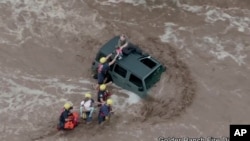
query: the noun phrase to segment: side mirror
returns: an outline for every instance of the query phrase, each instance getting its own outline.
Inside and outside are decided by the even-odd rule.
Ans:
[[[139,91],[143,91],[144,90],[143,87],[139,87],[138,90]]]

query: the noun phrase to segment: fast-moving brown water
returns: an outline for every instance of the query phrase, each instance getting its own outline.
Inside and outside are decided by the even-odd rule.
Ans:
[[[249,124],[250,102],[249,94],[250,74],[250,43],[249,39],[250,31],[250,2],[246,0],[212,0],[208,1],[196,0],[73,0],[18,0],[0,0],[0,114],[0,141],[68,141],[89,140],[87,141],[108,140],[113,141],[136,140],[149,141],[156,140],[161,136],[166,138],[197,137],[211,137],[220,138],[229,136],[229,124]],[[143,100],[139,99],[136,95],[113,85],[109,88],[113,93],[116,112],[109,124],[99,127],[95,121],[89,125],[81,124],[74,131],[63,134],[58,134],[55,128],[60,110],[65,101],[72,101],[77,109],[85,92],[92,92],[95,97],[96,91],[91,88],[95,81],[91,77],[90,67],[96,53],[103,43],[119,33],[126,33],[133,42],[140,45],[142,49],[162,62],[169,69],[163,75],[160,82],[150,91],[150,98]]]

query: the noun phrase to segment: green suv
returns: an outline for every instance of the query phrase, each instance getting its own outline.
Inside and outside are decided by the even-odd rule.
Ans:
[[[167,69],[160,62],[148,55],[143,55],[139,53],[134,52],[127,55],[123,55],[122,59],[118,60],[111,66],[109,71],[108,74],[109,81],[111,81],[122,88],[133,92],[137,94],[141,97],[145,97],[147,94],[148,90],[160,80],[161,74]],[[103,45],[99,51],[92,65],[92,69],[94,78],[97,79],[97,71],[99,63],[99,59],[102,57],[106,57],[106,56],[114,51],[118,43],[119,37],[120,36],[116,36]],[[114,55],[110,58],[114,59]],[[133,44],[129,43],[129,45],[133,45],[134,46]]]

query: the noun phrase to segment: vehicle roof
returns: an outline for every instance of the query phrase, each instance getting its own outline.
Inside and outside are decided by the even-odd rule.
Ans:
[[[158,62],[155,61],[157,60],[155,60],[151,58],[154,62],[156,62],[156,65],[154,68],[150,68],[141,62],[139,61],[144,58],[146,58],[140,55],[135,53],[131,53],[131,54],[118,61],[117,63],[123,67],[124,68],[128,70],[135,75],[140,78],[143,79],[147,76],[159,66]]]
[[[119,40],[119,36],[116,36],[110,40],[105,44],[101,47],[100,51],[104,54],[107,55],[111,53],[115,50],[116,46],[117,45]]]
[[[154,68],[150,68],[141,62],[139,61],[142,59],[148,57],[145,57],[137,53],[130,53],[129,55],[125,56],[120,60],[117,60],[117,64],[129,71],[133,74],[141,79],[143,79],[146,77],[153,71],[161,65],[158,61],[151,57],[149,58],[156,63],[156,66]],[[114,51],[119,39],[119,36],[116,36],[110,40],[102,47],[100,51],[104,54],[107,55],[113,52]]]

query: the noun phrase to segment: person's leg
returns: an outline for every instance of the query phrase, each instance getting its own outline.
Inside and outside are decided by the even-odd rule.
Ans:
[[[104,117],[99,114],[98,117],[98,123],[100,124],[104,121]]]
[[[102,119],[99,113],[98,118],[98,124],[101,124],[102,123]]]
[[[126,47],[122,49],[122,53],[125,55],[127,55],[131,53],[131,51],[129,47]]]
[[[58,130],[64,130],[64,123],[63,122],[59,122],[58,126]]]
[[[105,76],[104,75],[100,73],[99,75],[98,73],[98,84],[93,88],[98,89],[100,85],[104,83]]]
[[[91,123],[92,119],[92,116],[90,116],[90,111],[86,112],[87,117],[86,122],[87,123]]]
[[[87,112],[83,111],[83,107],[80,107],[80,117],[84,119],[86,119],[87,115],[86,117],[86,113]]]
[[[90,110],[89,114],[89,118],[90,116],[91,118],[94,111],[95,108],[94,107],[90,107],[89,110]]]
[[[82,116],[83,108],[80,104],[80,116]]]

